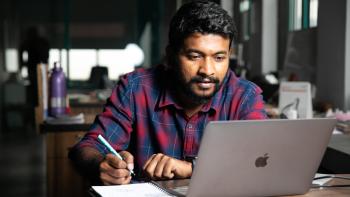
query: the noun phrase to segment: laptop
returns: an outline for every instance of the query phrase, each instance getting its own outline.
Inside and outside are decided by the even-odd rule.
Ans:
[[[186,195],[190,197],[199,196],[271,196],[304,194],[310,189],[312,182],[330,139],[333,130],[336,123],[336,119],[306,119],[288,120],[276,119],[274,120],[219,121],[210,122],[206,127],[203,135],[196,165]]]

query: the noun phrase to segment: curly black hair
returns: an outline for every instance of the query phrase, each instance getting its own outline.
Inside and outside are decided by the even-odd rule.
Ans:
[[[224,9],[220,7],[220,5],[210,1],[193,1],[183,5],[176,13],[171,20],[168,37],[169,38],[168,47],[172,48],[173,52],[177,52],[182,46],[185,38],[194,33],[209,34],[218,34],[226,38],[230,38],[230,48],[232,42],[236,37],[237,31],[233,20]]]

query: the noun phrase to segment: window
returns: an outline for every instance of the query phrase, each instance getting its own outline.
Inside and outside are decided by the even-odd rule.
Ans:
[[[289,0],[289,30],[292,31],[310,28],[311,27],[316,27],[317,25],[318,11],[318,0]]]
[[[86,80],[89,78],[91,69],[93,66],[97,65],[97,57],[96,59],[97,54],[95,49],[72,49],[74,50],[69,50],[69,78],[73,80],[75,79],[82,80]]]
[[[128,44],[125,49],[72,49],[68,50],[69,58],[67,56],[67,51],[64,49],[50,49],[49,64],[50,70],[53,66],[55,61],[61,62],[62,67],[65,73],[70,80],[88,80],[90,76],[91,68],[97,65],[104,66],[108,67],[109,77],[112,80],[116,80],[121,75],[133,71],[135,66],[141,65],[143,63],[144,57],[143,51],[135,44]]]
[[[64,49],[58,50],[60,49],[50,49],[49,54],[49,69],[52,69],[54,64],[54,62],[58,61],[60,62],[64,72],[67,76],[67,51]]]
[[[290,31],[297,30],[301,30],[302,26],[302,0],[289,0],[289,29]]]
[[[309,14],[310,19],[309,26],[311,27],[315,27],[317,26],[318,12],[318,0],[310,0],[310,16]]]
[[[18,57],[18,53],[17,49],[13,48],[9,48],[5,50],[5,63],[7,72],[17,72],[19,68]]]
[[[243,35],[243,40],[249,40],[250,36],[250,24],[251,12],[250,10],[251,4],[250,0],[243,0],[242,2],[241,0],[239,7],[242,19],[242,22],[241,35]]]

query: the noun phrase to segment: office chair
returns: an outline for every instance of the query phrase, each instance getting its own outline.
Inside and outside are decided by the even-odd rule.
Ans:
[[[94,87],[92,88],[103,89],[107,88],[108,84],[108,68],[103,66],[94,66],[91,70],[89,81],[89,85],[90,84]]]

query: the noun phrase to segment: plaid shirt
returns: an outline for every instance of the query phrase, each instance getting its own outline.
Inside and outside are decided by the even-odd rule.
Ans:
[[[102,135],[111,143],[112,147],[118,151],[123,150],[129,150],[134,156],[134,162],[137,170],[142,167],[150,156],[155,153],[162,153],[178,159],[184,159],[185,156],[193,156],[197,154],[204,128],[209,121],[221,120],[263,119],[267,118],[265,111],[260,88],[248,81],[236,77],[232,71],[228,71],[219,90],[209,102],[205,104],[199,112],[191,117],[186,116],[183,109],[176,101],[172,95],[172,86],[167,85],[169,76],[159,70],[161,69],[154,68],[152,69],[139,69],[120,78],[118,83],[104,107],[104,111],[97,116],[90,130],[81,141],[77,144],[75,148],[90,146],[95,148],[104,154],[109,152],[105,147],[97,141],[98,133]]]

